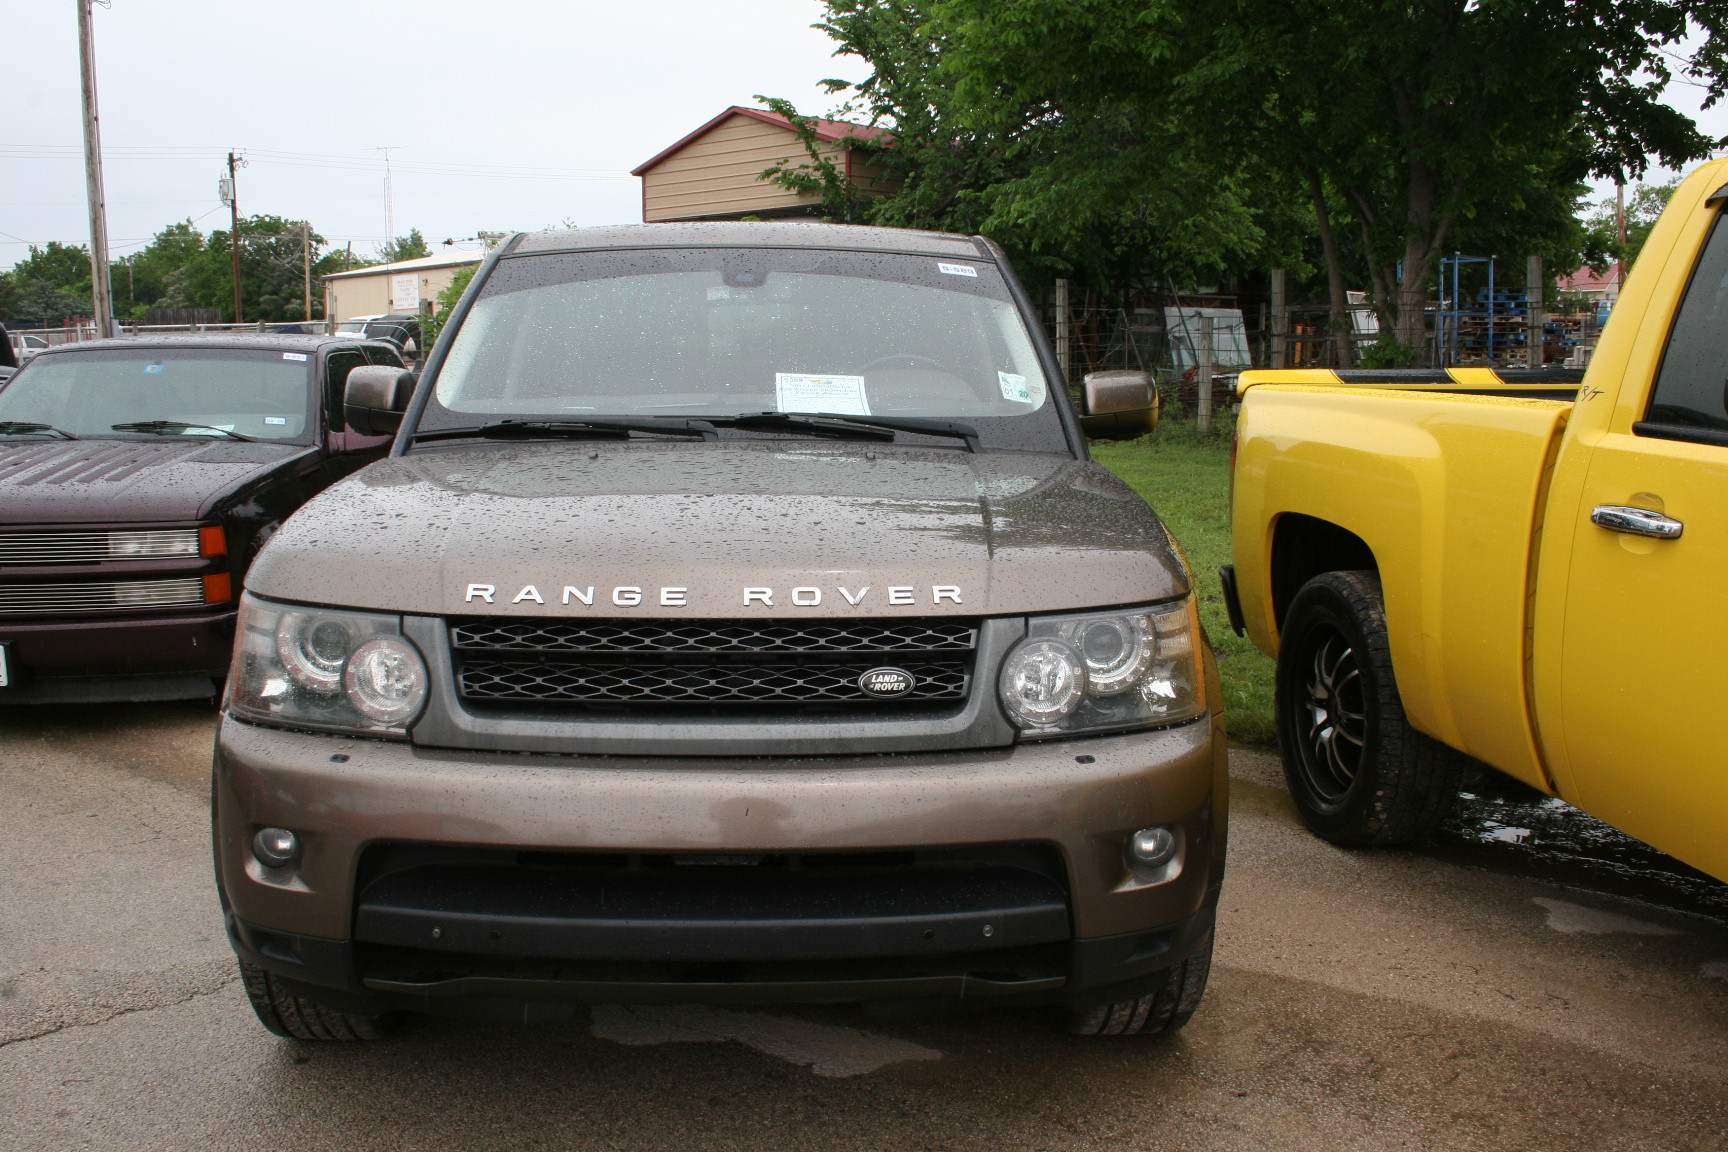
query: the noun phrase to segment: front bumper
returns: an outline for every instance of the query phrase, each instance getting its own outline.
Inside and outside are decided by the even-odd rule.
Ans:
[[[0,642],[8,643],[13,684],[0,689],[0,705],[81,702],[147,701],[212,697],[215,682],[225,674],[232,649],[235,611],[231,608],[129,617],[108,616],[50,621],[0,620]]]
[[[313,995],[352,1010],[395,1006],[448,1012],[473,1005],[645,1000],[818,1001],[945,996],[1010,995],[1067,999],[1163,969],[1205,944],[1224,856],[1225,740],[1218,719],[1144,733],[955,752],[841,757],[621,757],[474,753],[257,727],[225,717],[218,739],[214,794],[217,866],[236,951]],[[598,935],[583,911],[503,908],[490,915],[485,899],[404,911],[390,906],[370,868],[381,850],[431,853],[447,863],[506,850],[530,854],[823,854],[948,851],[1007,845],[1029,846],[1058,860],[1054,893],[975,895],[972,905],[914,886],[891,899],[871,887],[852,906],[829,891],[812,898],[810,919],[714,926],[694,954],[689,922],[626,925]],[[1180,828],[1181,866],[1151,883],[1131,872],[1122,848],[1131,831],[1160,823]],[[257,827],[292,828],[304,844],[302,860],[292,869],[264,870],[248,850]]]

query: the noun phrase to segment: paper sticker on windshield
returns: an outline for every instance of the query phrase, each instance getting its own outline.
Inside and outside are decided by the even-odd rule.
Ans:
[[[143,370],[147,374],[156,374],[163,371],[164,365],[158,363],[146,365]]]
[[[866,392],[862,375],[827,375],[792,373],[776,373],[777,407],[779,411],[797,413],[830,413],[840,415],[870,415]]]
[[[972,266],[938,262],[938,271],[945,274],[971,277],[976,278],[978,274],[976,268]]]
[[[1024,375],[999,371],[998,375],[1002,396],[1011,402],[1032,403],[1032,392]]]
[[[190,436],[220,436],[226,433],[234,431],[234,424],[227,425],[195,426],[187,427],[182,434]]]
[[[265,416],[262,420],[263,424],[277,426],[285,426],[288,422],[286,417],[276,416]]]
[[[299,361],[303,362],[308,360],[308,354],[289,352],[285,352],[281,355],[284,360]]]

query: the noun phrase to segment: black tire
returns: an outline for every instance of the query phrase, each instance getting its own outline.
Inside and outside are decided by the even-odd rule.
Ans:
[[[1324,573],[1305,584],[1291,603],[1282,628],[1276,678],[1276,717],[1281,756],[1292,796],[1305,824],[1320,837],[1342,846],[1391,846],[1417,842],[1432,833],[1455,802],[1461,784],[1465,757],[1409,726],[1397,688],[1387,636],[1383,595],[1378,574],[1369,570]]]
[[[1162,980],[1152,989],[1130,997],[1069,1009],[1068,1032],[1080,1036],[1117,1036],[1173,1033],[1186,1025],[1198,1007],[1205,991],[1212,957],[1212,942],[1209,938],[1203,949],[1187,959],[1160,974]]]
[[[266,970],[242,960],[239,964],[246,993],[258,1018],[268,1030],[279,1036],[298,1040],[345,1041],[377,1040],[385,1036],[384,1017],[353,1015],[322,1006],[298,996],[287,988],[282,981]]]

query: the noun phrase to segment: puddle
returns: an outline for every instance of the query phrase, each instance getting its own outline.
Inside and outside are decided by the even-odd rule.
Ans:
[[[1671,927],[1565,901],[1536,896],[1533,901],[1547,911],[1547,928],[1566,934],[1600,935],[1621,934],[1652,936],[1671,936],[1684,935],[1683,931]]]
[[[630,1046],[734,1041],[797,1065],[807,1066],[818,1076],[842,1078],[867,1074],[891,1063],[940,1059],[942,1053],[914,1043],[850,1028],[792,1018],[703,1006],[625,1006],[603,1005],[593,1008],[591,1030],[594,1036]]]
[[[1490,868],[1623,897],[1728,922],[1728,886],[1550,796],[1505,777],[1481,781],[1466,792],[1425,851],[1448,862]],[[1562,931],[1601,931],[1589,928],[1566,929],[1551,921],[1562,914],[1550,909],[1551,925]]]

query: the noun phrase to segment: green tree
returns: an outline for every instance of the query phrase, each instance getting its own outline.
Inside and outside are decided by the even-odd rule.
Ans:
[[[425,337],[424,345],[428,347],[438,337],[479,268],[477,263],[459,268],[452,277],[452,282],[437,294],[437,310],[424,321]]]
[[[1728,7],[1709,0],[1306,0],[929,0],[930,37],[944,46],[935,76],[951,88],[967,122],[1001,138],[1059,137],[1118,118],[1155,142],[1161,125],[1204,147],[1243,177],[1265,176],[1269,195],[1307,191],[1337,310],[1346,283],[1347,231],[1399,342],[1421,346],[1424,301],[1439,257],[1472,221],[1484,222],[1509,206],[1539,228],[1565,231],[1582,176],[1641,173],[1651,156],[1672,167],[1706,155],[1711,143],[1686,116],[1659,100],[1676,71],[1702,86],[1713,101],[1728,83]],[[1156,158],[1156,149],[1104,147],[1071,161],[1097,171],[1086,180],[1128,182]],[[1173,154],[1185,165],[1194,148]]]
[[[308,238],[312,255],[312,317],[305,316],[302,244],[302,222],[271,215],[260,215],[241,219],[240,250],[242,302],[245,320],[287,321],[319,318],[322,300],[317,278],[323,274],[341,269],[341,253],[318,254],[326,242],[314,229]],[[218,308],[231,320],[233,283],[229,231],[212,231],[202,248],[193,253],[184,268],[185,295],[197,306]]]
[[[148,245],[124,262],[115,262],[111,271],[117,314],[129,320],[141,320],[146,309],[153,307],[193,307],[186,288],[185,269],[199,258],[206,245],[204,235],[188,220],[174,223],[159,231]]]
[[[1679,185],[1677,180],[1664,183],[1634,185],[1624,200],[1624,216],[1626,239],[1624,246],[1619,242],[1616,215],[1616,198],[1604,198],[1591,205],[1580,225],[1586,238],[1584,248],[1588,264],[1600,274],[1617,261],[1624,261],[1628,271],[1635,261],[1657,219]]]
[[[386,243],[382,252],[382,262],[386,263],[424,257],[432,253],[419,229],[413,228],[407,236],[394,238]]]
[[[851,97],[836,115],[862,118],[893,133],[853,144],[882,175],[889,194],[863,197],[820,160],[810,133],[804,132],[810,163],[778,166],[763,175],[786,187],[822,196],[826,215],[889,225],[988,233],[1005,245],[1029,280],[1066,276],[1106,290],[1140,284],[1195,283],[1261,267],[1271,260],[1301,268],[1302,215],[1244,182],[1236,165],[1217,162],[1216,150],[1166,119],[1148,116],[1132,98],[1101,102],[1091,118],[1057,120],[1026,110],[1010,115],[979,115],[977,106],[959,98],[949,60],[960,49],[956,30],[943,20],[951,0],[828,0],[825,29],[844,53],[866,59],[873,71],[856,86],[828,80],[829,91]],[[767,101],[801,127],[807,123],[784,101]]]
[[[58,326],[70,317],[91,315],[91,273],[88,248],[51,241],[44,247],[30,246],[26,258],[17,262],[7,275],[11,289],[6,315],[9,320]]]

